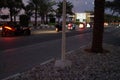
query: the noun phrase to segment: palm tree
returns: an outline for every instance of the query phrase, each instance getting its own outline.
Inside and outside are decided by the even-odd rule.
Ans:
[[[94,21],[93,34],[92,46],[91,51],[93,52],[100,53],[98,52],[103,52],[103,47],[102,42],[103,44],[103,39],[104,25],[104,6],[105,0],[95,0],[95,5],[94,12],[95,18],[94,16]]]
[[[2,8],[6,7],[5,6],[5,0],[0,0],[0,18],[3,18],[5,16],[3,15],[4,16],[1,15],[2,11],[1,12]]]
[[[52,6],[54,5],[54,1],[46,0],[30,0],[29,2],[29,6],[30,5],[34,7],[32,8],[35,13],[35,26],[37,26],[37,21],[38,13],[40,15],[42,22],[46,21],[44,19],[45,15],[46,17],[48,13],[53,9]]]
[[[37,23],[38,11],[39,5],[42,5],[42,2],[45,0],[31,0],[27,3],[32,6],[33,6],[33,8],[35,15],[35,29],[37,25]]]
[[[105,5],[106,8],[111,10],[113,15],[116,13],[120,14],[120,0],[115,0],[111,1],[106,1],[106,7]]]
[[[22,0],[16,0],[18,1],[12,0],[1,0],[3,1],[2,4],[3,2],[2,7],[7,8],[9,9],[10,15],[10,20],[13,21],[12,17],[14,16],[15,19],[15,17],[19,12],[21,9],[23,5]]]
[[[117,14],[120,14],[120,0],[114,0],[115,7],[115,11],[119,13]]]
[[[57,6],[59,7],[56,9],[56,17],[58,18],[58,22],[59,22],[62,15],[62,12],[63,2],[58,2]],[[72,10],[73,6],[71,2],[67,1],[66,4],[66,9],[67,7],[66,12],[66,14],[68,14],[72,15],[73,14]]]
[[[30,18],[33,14],[33,12],[34,8],[32,4],[29,4],[25,5],[23,9],[24,9],[25,13],[25,16],[26,14],[29,18],[30,20]]]
[[[16,1],[12,0],[15,2],[15,6],[14,6],[13,10],[14,22],[16,22],[16,17],[21,10],[21,8],[22,10],[24,5],[22,1],[23,0],[18,0]]]
[[[3,6],[3,0],[0,0],[0,4],[1,2],[0,7],[0,12]]]
[[[55,2],[54,1],[44,0],[42,3],[42,5],[39,5],[39,10],[38,10],[40,17],[41,15],[41,21],[42,19],[41,23],[46,23],[47,23],[48,13],[49,15],[49,13],[54,11],[53,7],[55,4]],[[46,18],[46,22],[45,21],[45,16]]]

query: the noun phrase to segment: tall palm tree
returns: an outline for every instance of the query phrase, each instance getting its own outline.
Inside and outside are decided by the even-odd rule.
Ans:
[[[16,17],[19,13],[21,10],[21,8],[22,10],[24,5],[22,1],[23,0],[16,0],[18,1],[12,0],[15,2],[15,6],[14,6],[13,10],[14,22],[16,22]]]
[[[117,13],[120,14],[120,0],[114,0],[112,1],[106,1],[106,6],[105,7],[111,10],[113,15]]]
[[[29,18],[30,20],[30,18],[33,14],[34,6],[32,4],[28,4],[26,5],[25,5],[23,9],[24,9],[25,13],[25,16],[26,14]]]
[[[56,3],[53,1],[49,2],[47,2],[46,7],[46,13],[45,11],[46,19],[46,23],[48,23],[47,19],[48,21],[48,17],[50,13],[54,13],[55,11],[53,8],[53,7]]]
[[[51,1],[49,0],[30,0],[29,3],[31,6],[32,4],[34,9],[33,10],[35,13],[35,26],[37,26],[37,21],[38,13],[40,15],[42,22],[44,22],[44,18],[47,14],[48,12],[52,10],[52,6],[55,4]]]
[[[42,5],[39,5],[39,11],[38,9],[39,14],[41,17],[42,23],[45,23],[47,22],[48,13],[53,12],[54,11],[53,7],[55,4],[55,2],[53,1],[48,0],[44,0],[42,3]],[[46,18],[46,22],[45,21],[45,16]]]
[[[3,0],[0,0],[0,4],[1,2],[0,7],[0,12],[3,6]]]
[[[6,2],[5,1],[7,0],[0,0],[0,14],[0,18],[4,20],[9,18],[9,15],[2,15],[4,14],[1,15],[2,12],[3,14],[2,10],[1,12],[2,8],[5,8]]]
[[[22,0],[16,0],[18,1],[12,0],[2,0],[3,2],[1,3],[3,3],[2,7],[7,8],[9,9],[10,15],[10,20],[13,21],[12,17],[14,16],[14,17],[18,14],[21,9],[23,5]]]
[[[1,19],[1,15],[2,11],[1,10],[2,6],[0,5],[0,17]],[[0,0],[0,4],[1,3],[2,0]]]
[[[38,8],[40,7],[37,6],[41,5],[44,0],[31,0],[27,3],[33,6],[33,8],[35,15],[35,29],[37,25],[37,23],[38,12]]]
[[[91,50],[93,51],[91,52],[98,52],[96,53],[103,52],[103,47],[102,42],[103,44],[103,39],[104,25],[104,6],[105,0],[95,0],[95,5],[94,12],[95,18],[94,16],[94,21],[93,34],[92,46]]]
[[[56,17],[58,18],[58,22],[59,22],[62,15],[62,11],[63,7],[62,9],[63,5],[63,2],[58,2],[57,6],[59,7],[56,9]],[[71,2],[67,1],[66,4],[66,9],[67,7],[66,12],[66,14],[70,14],[70,15],[74,13],[72,12],[73,4]]]
[[[114,2],[112,2],[116,5],[114,5],[115,7],[115,11],[119,13],[117,14],[120,14],[120,0],[114,0]]]

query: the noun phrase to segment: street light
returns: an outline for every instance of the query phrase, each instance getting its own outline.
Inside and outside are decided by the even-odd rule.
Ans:
[[[66,20],[66,0],[63,0],[63,11],[62,18],[63,16],[62,25],[62,52],[61,59],[64,60],[65,60],[66,47],[66,39],[65,35],[66,37],[65,32]]]

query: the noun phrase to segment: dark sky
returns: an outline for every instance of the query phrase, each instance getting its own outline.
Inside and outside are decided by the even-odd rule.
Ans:
[[[74,6],[73,11],[76,12],[83,12],[87,10],[89,10],[89,11],[93,10],[94,6],[94,0],[66,0],[72,2]],[[29,0],[24,0],[22,1],[27,2]],[[53,0],[56,1],[63,1],[61,0]],[[113,1],[111,0],[105,0],[108,1]]]
[[[82,12],[86,10],[92,10],[94,5],[94,1],[93,3],[94,0],[66,0],[72,2],[74,7],[73,10],[73,11],[78,12]],[[22,0],[25,2],[30,1],[28,0]],[[54,0],[57,1],[63,1],[61,0]]]

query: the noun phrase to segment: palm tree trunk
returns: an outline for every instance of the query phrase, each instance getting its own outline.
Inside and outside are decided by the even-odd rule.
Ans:
[[[58,23],[60,23],[60,17],[58,17]]]
[[[44,20],[45,17],[43,13],[41,16],[41,23],[44,24],[45,22],[45,18]]]
[[[13,17],[12,19],[13,14],[13,10],[14,9],[10,8],[10,21],[13,22]]]
[[[48,24],[48,15],[46,14],[45,24]]]
[[[38,6],[36,4],[35,13],[35,29],[37,26],[37,16]]]
[[[94,52],[98,53],[101,52],[99,53],[103,52],[103,47],[102,42],[103,44],[103,39],[104,25],[104,6],[105,0],[95,0],[95,6],[94,11],[95,9],[94,13],[95,17],[94,16],[94,21],[93,34],[92,47],[91,49],[93,53]]]
[[[16,15],[14,15],[14,22],[16,22]]]

